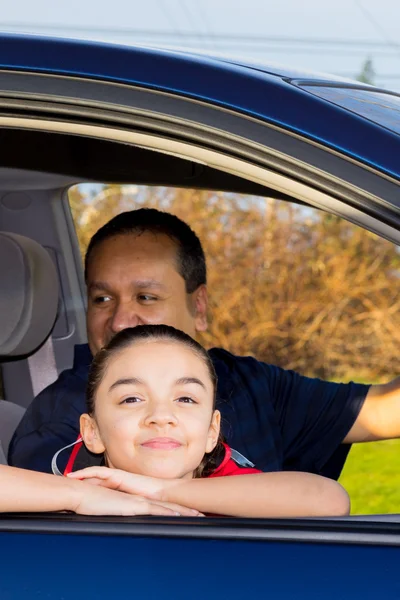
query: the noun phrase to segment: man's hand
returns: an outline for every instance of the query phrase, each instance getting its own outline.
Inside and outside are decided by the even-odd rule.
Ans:
[[[87,488],[100,493],[114,494],[111,498],[116,506],[120,506],[116,502],[122,502],[121,497],[126,501],[131,500],[131,510],[139,510],[135,514],[154,514],[192,516],[202,516],[199,511],[176,504],[163,501],[165,489],[174,482],[140,475],[132,474],[121,470],[104,467],[91,467],[68,474],[68,479],[75,480],[85,480],[80,482],[84,487],[88,495]],[[89,494],[83,501],[93,501]],[[103,497],[99,496],[100,502]],[[93,514],[103,514],[101,513],[89,513]]]

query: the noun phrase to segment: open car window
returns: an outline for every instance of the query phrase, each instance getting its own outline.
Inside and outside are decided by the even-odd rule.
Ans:
[[[305,375],[334,381],[383,382],[395,377],[397,370],[397,351],[394,333],[400,324],[400,306],[398,302],[400,257],[397,246],[339,217],[287,200],[227,192],[138,185],[134,184],[111,185],[99,184],[79,184],[69,190],[69,199],[82,257],[92,234],[113,216],[123,211],[141,207],[152,207],[172,212],[190,224],[202,241],[207,256],[210,300],[210,327],[199,339],[207,347],[222,347],[238,355],[252,355],[262,361],[297,371]],[[352,498],[352,514],[396,512],[400,504],[397,489],[397,466],[398,440],[353,447],[340,480]]]

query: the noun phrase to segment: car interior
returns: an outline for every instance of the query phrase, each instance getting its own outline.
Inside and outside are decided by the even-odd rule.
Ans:
[[[6,360],[12,360],[13,357],[30,356],[48,339],[47,345],[51,344],[50,334],[57,316],[58,296],[58,279],[55,267],[48,253],[41,245],[29,238],[17,234],[0,232],[0,241],[2,294],[0,299],[1,331],[0,356]],[[9,444],[12,434],[24,413],[25,408],[15,402],[0,400],[0,461],[5,464]]]
[[[286,195],[209,167],[176,157],[129,145],[82,137],[31,131],[3,129],[0,153],[0,244],[2,292],[0,298],[1,327],[0,348],[3,398],[0,404],[1,461],[5,464],[9,441],[24,411],[35,396],[55,379],[61,371],[71,366],[74,344],[85,342],[85,299],[81,260],[67,198],[67,190],[79,182],[128,183],[225,190],[233,192],[289,198]]]
[[[204,161],[160,148],[147,148],[140,144],[74,133],[11,128],[1,128],[0,163],[0,351],[2,399],[0,403],[0,463],[5,464],[9,442],[16,427],[33,398],[56,378],[61,371],[71,367],[74,344],[86,342],[85,311],[85,290],[80,250],[68,199],[68,188],[81,183],[129,184],[223,191],[289,201],[299,204],[321,207],[314,187],[302,186],[302,193],[291,193],[281,185],[269,185],[257,182],[257,178],[236,175],[224,168],[211,166]],[[390,240],[392,228],[388,223],[384,234]],[[355,211],[344,216],[354,220]],[[291,182],[295,191],[297,183],[294,177]],[[334,210],[334,197],[328,209]]]

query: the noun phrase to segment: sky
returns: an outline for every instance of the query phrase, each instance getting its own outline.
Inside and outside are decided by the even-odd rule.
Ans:
[[[365,61],[370,58],[375,72],[374,84],[400,93],[400,44],[399,39],[400,5],[399,0],[305,0],[247,0],[243,3],[235,0],[15,0],[8,2],[2,0],[0,29],[4,31],[16,31],[99,40],[128,44],[143,43],[148,45],[198,49],[212,53],[221,53],[266,62],[277,63],[291,67],[332,73],[353,78],[359,74]]]

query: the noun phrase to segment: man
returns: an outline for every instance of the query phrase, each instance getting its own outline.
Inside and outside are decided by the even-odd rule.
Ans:
[[[175,216],[152,209],[141,209],[116,216],[93,236],[85,257],[85,277],[88,294],[87,328],[89,344],[76,347],[73,368],[62,373],[57,381],[41,393],[29,407],[12,440],[9,456],[10,465],[50,472],[52,456],[62,447],[75,441],[79,432],[79,415],[85,411],[85,389],[89,366],[93,356],[121,329],[147,323],[162,323],[174,326],[193,336],[207,328],[207,301],[205,257],[199,240],[190,227]],[[302,470],[338,478],[351,443],[383,439],[400,436],[400,395],[398,382],[372,387],[359,384],[336,384],[308,378],[258,361],[250,357],[237,357],[222,349],[213,348],[210,352],[218,377],[218,408],[222,415],[222,429],[228,443],[263,471]]]

